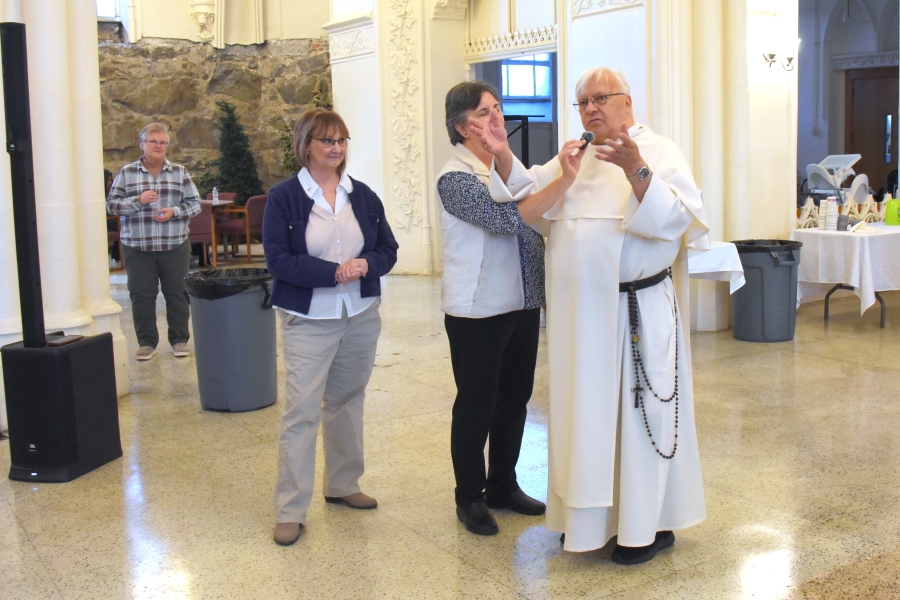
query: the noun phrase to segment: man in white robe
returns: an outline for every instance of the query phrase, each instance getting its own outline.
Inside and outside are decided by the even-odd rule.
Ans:
[[[673,531],[703,522],[706,512],[693,410],[686,247],[708,247],[707,223],[700,193],[685,160],[675,144],[634,121],[628,84],[620,73],[601,68],[585,72],[576,88],[577,105],[585,130],[594,133],[593,150],[585,156],[574,184],[544,217],[550,222],[547,249],[547,323],[550,378],[548,529],[564,533],[565,551],[589,551],[602,547],[618,534],[613,560],[623,565],[650,561],[658,551],[675,543]],[[506,184],[516,196],[537,192],[560,174],[559,162],[555,159],[526,173],[517,163]],[[620,284],[656,277],[651,286],[633,292],[639,321],[636,346],[644,372],[635,369],[629,313],[629,294],[620,292]],[[484,132],[484,141],[490,144],[492,132]]]

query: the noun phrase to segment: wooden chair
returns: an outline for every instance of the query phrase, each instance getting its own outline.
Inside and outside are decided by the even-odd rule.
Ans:
[[[117,268],[109,268],[110,272],[114,272],[123,271],[125,267],[125,261],[120,237],[121,223],[120,217],[116,215],[107,215],[107,231],[108,245],[117,244],[120,266]],[[114,223],[116,229],[110,229],[109,224]]]
[[[245,206],[241,207],[230,207],[223,209],[220,213],[226,218],[216,223],[216,232],[223,235],[236,237],[243,236],[246,244],[246,262],[252,261],[251,236],[262,232],[263,217],[267,199],[267,195],[249,197]]]
[[[237,193],[233,192],[219,192],[219,200],[223,202],[228,201],[237,201]],[[223,221],[224,219],[221,215],[221,210],[225,210],[225,206],[220,207],[222,208],[216,207],[215,213],[217,222]],[[213,257],[217,256],[217,239],[213,238]],[[227,258],[227,246],[225,246],[224,237],[223,239],[223,252]],[[207,194],[206,200],[210,201],[213,200],[213,196],[211,192]],[[236,246],[234,246],[232,250],[232,254],[236,254]],[[215,257],[212,262],[215,264]]]
[[[202,250],[200,258],[200,266],[210,266],[209,244],[213,242],[213,251],[211,257],[211,266],[216,269],[217,261],[217,257],[215,249],[215,243],[216,227],[215,219],[211,204],[201,203],[201,212],[191,218],[189,225],[189,240],[192,244],[197,243],[202,243]]]

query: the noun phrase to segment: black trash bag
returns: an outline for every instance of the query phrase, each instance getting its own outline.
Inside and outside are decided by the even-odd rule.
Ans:
[[[268,282],[274,280],[266,268],[228,268],[226,269],[213,269],[189,274],[185,276],[184,281],[186,293],[194,297],[208,300],[225,298],[242,292],[257,286],[265,287],[266,297],[265,304],[268,304],[269,296],[269,289]]]
[[[738,253],[763,252],[768,252],[782,250],[795,250],[802,247],[802,242],[789,240],[775,239],[759,239],[755,240],[744,240],[734,241]]]

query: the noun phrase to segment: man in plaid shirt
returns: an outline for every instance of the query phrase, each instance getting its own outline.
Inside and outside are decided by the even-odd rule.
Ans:
[[[139,347],[136,359],[149,360],[155,355],[159,337],[156,325],[156,300],[160,287],[165,298],[169,341],[176,357],[189,357],[189,305],[183,293],[183,280],[189,269],[191,246],[188,239],[190,219],[202,210],[197,190],[184,166],[166,160],[169,141],[167,128],[159,123],[151,123],[140,131],[140,145],[143,155],[138,161],[125,165],[115,179],[107,200],[108,214],[122,216],[120,236],[132,307],[134,324]]]

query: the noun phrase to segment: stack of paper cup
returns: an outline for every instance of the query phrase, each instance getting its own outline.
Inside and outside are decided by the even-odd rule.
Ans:
[[[827,202],[826,221],[826,230],[833,231],[837,231],[838,209],[837,199],[833,197],[829,197]]]
[[[826,229],[826,215],[827,211],[828,203],[825,199],[821,199],[819,205],[817,215],[818,229],[822,230]]]

